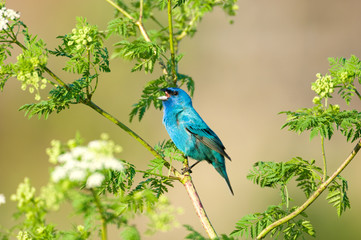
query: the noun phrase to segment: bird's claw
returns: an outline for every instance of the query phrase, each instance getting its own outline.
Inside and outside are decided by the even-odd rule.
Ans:
[[[192,173],[192,172],[191,168],[187,166],[188,167],[185,167],[181,169],[182,171],[182,175],[184,175],[186,173]]]

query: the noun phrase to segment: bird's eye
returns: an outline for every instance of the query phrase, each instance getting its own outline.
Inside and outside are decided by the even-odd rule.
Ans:
[[[175,96],[179,95],[178,94],[178,91],[174,91],[173,94]]]

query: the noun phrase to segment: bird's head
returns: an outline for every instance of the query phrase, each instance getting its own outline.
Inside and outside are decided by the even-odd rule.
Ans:
[[[165,88],[161,89],[165,94],[165,95],[158,98],[159,99],[163,101],[163,104],[165,108],[170,107],[179,107],[192,106],[192,102],[190,96],[183,90],[178,88],[168,87],[170,88]]]

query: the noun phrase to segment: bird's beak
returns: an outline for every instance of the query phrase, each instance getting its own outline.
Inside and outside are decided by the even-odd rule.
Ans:
[[[166,89],[164,88],[159,90],[166,92],[165,93],[165,95],[163,96],[158,97],[158,99],[163,101],[167,101],[170,96]]]

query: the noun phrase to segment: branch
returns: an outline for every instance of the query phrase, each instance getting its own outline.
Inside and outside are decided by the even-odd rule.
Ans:
[[[134,22],[138,27],[143,37],[147,42],[151,42],[151,41],[143,25],[142,20],[142,10],[141,8],[140,16],[138,21],[134,18],[125,10],[119,6],[114,2],[111,0],[104,0],[106,1],[110,4],[126,17]]]
[[[327,187],[344,169],[353,159],[360,149],[361,147],[361,138],[355,146],[353,150],[347,158],[340,166],[332,175],[327,181],[323,182],[310,198],[306,200],[306,201],[302,206],[298,207],[295,211],[281,219],[280,219],[266,227],[257,237],[256,239],[262,239],[271,231],[280,225],[285,223],[299,215],[301,213],[313,203],[318,197]]]
[[[157,158],[159,158],[163,159],[163,157],[151,146],[143,139],[136,133],[124,124],[108,113],[91,101],[86,101],[88,102],[84,102],[84,104],[90,107],[107,119],[114,123],[130,135],[136,140],[140,143],[151,153]],[[179,178],[183,175],[174,168],[166,161],[165,162],[164,166],[171,170],[174,175]]]
[[[218,236],[208,217],[204,208],[197,192],[190,176],[188,172],[181,181],[185,188],[189,196],[190,197],[194,207],[197,214],[200,219],[201,223],[208,235],[211,239],[215,239],[219,237]]]
[[[63,87],[67,89],[69,92],[70,90],[70,89],[66,84],[66,83],[62,81],[59,77],[48,68],[45,65],[43,68],[45,72],[46,72],[57,82]],[[22,49],[24,50],[28,50],[26,46],[25,46],[15,38],[14,40],[13,38],[13,42],[17,45]]]
[[[106,216],[104,210],[101,205],[101,203],[99,197],[95,191],[93,190],[95,189],[91,189],[91,192],[95,202],[96,206],[101,218],[102,227],[101,228],[101,239],[103,240],[107,240],[107,231]]]

